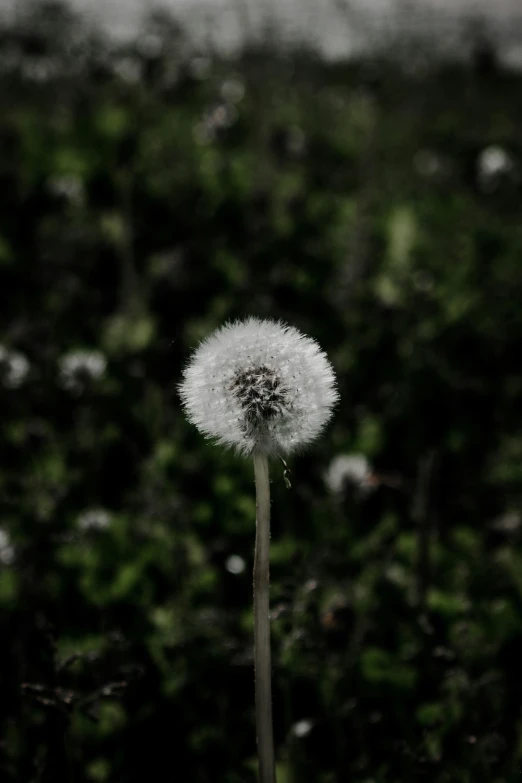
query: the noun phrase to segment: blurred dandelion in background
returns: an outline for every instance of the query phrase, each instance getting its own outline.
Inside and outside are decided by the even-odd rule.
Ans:
[[[77,394],[83,393],[92,383],[100,380],[105,373],[107,362],[105,357],[100,351],[76,351],[65,354],[59,359],[59,380],[63,388],[72,393]]]
[[[11,565],[15,559],[15,550],[9,535],[4,529],[0,528],[0,564],[7,566]]]
[[[326,484],[332,493],[339,494],[348,488],[353,488],[363,492],[367,492],[374,488],[375,484],[373,480],[374,476],[370,463],[364,455],[360,454],[338,454],[331,462],[325,475],[324,479]]]
[[[245,86],[241,80],[232,78],[224,81],[221,87],[221,94],[223,98],[227,103],[231,103],[233,104],[238,103],[243,99],[245,92]]]
[[[306,737],[311,731],[313,727],[313,721],[307,719],[303,719],[296,722],[291,728],[291,732],[296,738],[300,739]]]
[[[100,508],[91,508],[80,513],[77,519],[77,525],[79,529],[83,531],[98,530],[103,530],[109,527],[111,520],[111,514],[106,509]]]
[[[515,166],[513,158],[503,147],[496,145],[491,145],[482,150],[477,159],[477,172],[478,182],[483,191],[492,191],[496,189],[502,179],[513,174]]]
[[[61,175],[48,178],[47,184],[49,191],[57,197],[62,198],[72,204],[79,205],[83,204],[84,194],[84,187],[82,181],[79,177],[72,175]]]
[[[230,573],[234,575],[238,575],[244,572],[246,564],[243,558],[237,555],[232,555],[227,558],[225,565],[226,570]]]
[[[30,368],[30,363],[26,356],[16,351],[9,349],[0,343],[0,384],[9,389],[15,389],[22,385],[28,375]]]

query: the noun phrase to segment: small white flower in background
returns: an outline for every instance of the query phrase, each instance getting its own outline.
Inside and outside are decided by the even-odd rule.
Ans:
[[[61,357],[59,361],[59,377],[62,386],[69,391],[81,394],[91,382],[99,380],[104,374],[106,369],[107,363],[105,356],[101,353],[97,351],[74,351]]]
[[[153,32],[149,32],[141,37],[138,43],[139,52],[142,57],[153,58],[160,56],[163,48],[163,42],[161,36]]]
[[[195,56],[191,61],[189,65],[189,69],[191,74],[193,78],[197,79],[202,80],[208,77],[210,73],[212,65],[211,61],[209,58],[202,56]]]
[[[413,160],[414,166],[418,174],[423,177],[429,179],[437,176],[443,171],[443,164],[438,154],[431,150],[427,149],[422,149],[416,152]]]
[[[297,722],[292,726],[291,731],[294,736],[298,738],[302,738],[308,735],[311,731],[313,727],[313,722],[308,719],[304,719]]]
[[[138,84],[142,77],[142,67],[140,61],[134,57],[127,56],[119,59],[114,63],[113,68],[115,74],[124,81],[130,84]]]
[[[11,350],[0,344],[0,384],[7,388],[14,389],[19,387],[24,381],[30,369],[30,364],[27,358],[23,354]]]
[[[86,510],[79,515],[77,519],[77,525],[82,531],[95,530],[102,530],[107,528],[110,524],[111,520],[111,516],[109,512],[102,508],[94,508]]]
[[[234,575],[238,575],[244,572],[246,566],[245,562],[243,558],[237,555],[232,555],[227,558],[225,565],[226,570],[230,573]]]
[[[305,582],[303,589],[305,593],[309,593],[314,591],[318,588],[319,584],[317,580],[315,579],[310,579]]]
[[[401,564],[392,562],[385,570],[385,576],[387,580],[399,587],[406,587],[410,581],[408,572]]]
[[[60,66],[57,58],[47,57],[43,58],[41,57],[34,61],[35,60],[22,61],[21,66],[22,75],[29,80],[39,83],[43,83],[56,76],[59,71]]]
[[[84,198],[84,187],[82,181],[79,177],[72,175],[53,176],[47,180],[47,185],[51,193],[56,196],[61,197],[75,204],[81,204]]]
[[[235,105],[227,103],[221,103],[214,107],[206,113],[202,120],[195,126],[195,133],[197,140],[203,143],[208,143],[214,141],[222,131],[224,131],[233,125],[239,115]]]
[[[13,564],[15,557],[15,552],[14,548],[11,543],[10,537],[6,531],[0,528],[0,564],[7,566]]]
[[[179,387],[180,396],[188,419],[206,436],[243,454],[286,454],[314,440],[332,415],[332,409],[338,398],[334,373],[326,355],[315,341],[292,327],[280,322],[249,318],[222,326],[199,345],[184,372],[184,378]]]
[[[501,147],[492,145],[484,149],[479,156],[479,168],[481,173],[486,176],[494,176],[504,172],[510,170],[512,166],[512,160],[508,153]]]
[[[373,485],[371,480],[373,475],[371,467],[366,457],[361,454],[338,454],[331,462],[325,477],[325,481],[329,489],[336,494],[342,492],[346,485],[351,485],[364,491],[369,490]]]
[[[483,188],[487,189],[491,189],[495,187],[499,178],[512,172],[514,165],[511,156],[500,146],[491,145],[483,150],[478,157],[477,166],[478,179]]]
[[[495,530],[506,533],[514,533],[520,528],[522,520],[520,513],[514,510],[505,512],[494,520],[492,526]]]
[[[288,129],[288,133],[286,141],[286,145],[287,151],[291,156],[298,157],[306,150],[306,137],[304,131],[298,126],[293,126]]]
[[[229,79],[224,82],[221,87],[221,95],[226,102],[237,103],[241,101],[245,93],[245,88],[243,83],[237,79]]]

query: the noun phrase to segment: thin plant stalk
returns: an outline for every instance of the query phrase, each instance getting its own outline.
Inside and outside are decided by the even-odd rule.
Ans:
[[[266,455],[257,452],[253,454],[256,491],[256,535],[253,578],[254,586],[254,640],[256,720],[259,774],[259,783],[276,783],[274,755],[272,713],[270,628],[269,607],[269,558],[270,536],[270,494],[268,461]]]
[[[413,505],[413,517],[417,525],[417,605],[421,612],[425,611],[426,597],[430,584],[431,572],[431,540],[432,536],[429,507],[432,476],[435,456],[435,452],[431,451],[421,458],[418,471],[417,485]]]

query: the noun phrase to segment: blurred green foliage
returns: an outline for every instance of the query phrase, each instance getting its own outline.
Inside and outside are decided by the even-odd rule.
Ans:
[[[332,425],[314,449],[290,462],[292,489],[285,489],[282,464],[273,463],[272,582],[275,729],[280,783],[410,783],[508,783],[519,780],[522,751],[522,545],[520,520],[522,445],[520,346],[522,338],[520,74],[433,61],[409,67],[391,55],[332,65],[309,53],[253,45],[232,61],[193,52],[174,21],[156,14],[135,44],[110,44],[56,4],[35,5],[0,33],[0,403],[2,414],[0,489],[1,779],[4,783],[177,781],[238,783],[255,780],[251,591],[255,507],[251,464],[206,443],[183,419],[175,389],[184,363],[197,341],[226,319],[248,315],[285,319],[318,339],[337,369],[342,400]],[[363,454],[371,465],[363,481],[328,479],[330,463],[338,454]]]

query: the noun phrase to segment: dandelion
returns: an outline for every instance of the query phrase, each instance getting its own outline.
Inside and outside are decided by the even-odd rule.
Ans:
[[[205,436],[246,456],[253,456],[256,488],[256,538],[254,562],[254,624],[256,717],[260,783],[275,783],[272,723],[269,600],[270,501],[268,456],[282,457],[312,442],[320,433],[330,418],[338,396],[333,370],[325,354],[314,340],[282,322],[250,318],[223,326],[201,343],[185,370],[179,392],[187,417]]]
[[[250,318],[244,321],[227,324],[201,343],[185,371],[180,393],[188,419],[205,435],[226,446],[232,446],[241,454],[285,455],[315,440],[331,416],[333,406],[338,398],[333,370],[327,358],[316,342],[294,328],[278,322]]]

